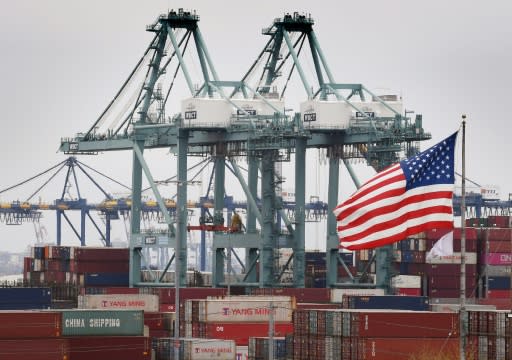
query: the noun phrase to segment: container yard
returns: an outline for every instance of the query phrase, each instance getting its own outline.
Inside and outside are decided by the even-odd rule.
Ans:
[[[425,151],[420,144],[433,138],[422,115],[407,108],[404,97],[390,90],[373,90],[360,83],[337,83],[315,32],[316,21],[310,13],[285,12],[261,32],[268,41],[240,81],[225,80],[218,75],[199,27],[200,18],[195,10],[169,9],[145,27],[152,39],[137,64],[98,118],[82,127],[75,135],[61,138],[58,151],[70,157],[49,169],[0,191],[0,195],[52,173],[25,201],[0,201],[0,221],[13,226],[32,222],[38,238],[23,261],[22,280],[0,283],[0,360],[323,360],[512,360],[512,199],[501,201],[497,189],[470,181],[480,189],[476,193],[466,191],[465,163],[461,174],[456,173],[454,160],[457,143],[465,144],[466,114],[458,131]],[[125,197],[95,181],[100,175],[119,185],[124,185],[78,160],[78,156],[131,151],[131,184]],[[63,168],[66,175],[60,198],[49,204],[32,200]],[[160,169],[152,168],[145,154],[160,148],[172,155],[174,176],[161,179]],[[79,172],[93,183],[103,200],[89,203],[80,190]],[[55,238],[45,242],[40,220],[50,213],[57,217]],[[305,92],[292,110],[285,94],[294,77]],[[340,199],[343,166],[356,190],[348,199]],[[127,242],[114,247],[114,222],[123,223]],[[360,162],[377,174],[362,183],[353,164]],[[316,177],[326,183],[319,196],[308,194]],[[326,235],[320,239],[309,239],[311,225],[321,225]],[[206,182],[199,200],[190,198],[188,188]],[[78,241],[72,246],[62,230],[67,224]],[[321,242],[320,250],[307,249],[310,241]],[[455,175],[461,177],[461,192],[455,190]],[[323,164],[322,177],[312,171]],[[312,161],[311,151],[323,154]],[[102,245],[91,246],[96,237]]]

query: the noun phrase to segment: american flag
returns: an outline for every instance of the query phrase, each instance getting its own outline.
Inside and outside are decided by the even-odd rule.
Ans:
[[[375,248],[402,240],[408,236],[416,234],[431,228],[453,228],[453,208],[452,200],[454,184],[454,149],[458,131],[454,134],[428,149],[410,158],[404,160],[378,173],[361,187],[348,199],[339,205],[333,210],[337,220],[337,229],[340,240],[340,247],[352,250]]]

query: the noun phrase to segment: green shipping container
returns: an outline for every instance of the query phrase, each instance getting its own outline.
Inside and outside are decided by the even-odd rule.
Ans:
[[[144,318],[142,310],[64,310],[62,313],[62,336],[101,336],[105,335],[114,336],[144,336]]]

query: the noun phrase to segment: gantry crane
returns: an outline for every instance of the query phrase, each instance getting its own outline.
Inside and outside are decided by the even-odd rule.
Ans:
[[[313,30],[314,20],[309,16],[293,13],[277,19],[263,33],[271,38],[241,81],[221,81],[217,75],[198,27],[199,15],[181,9],[161,16],[146,29],[155,35],[135,69],[99,118],[87,132],[61,141],[61,151],[74,154],[131,149],[133,156],[130,285],[155,285],[142,283],[139,272],[143,247],[154,246],[154,238],[145,236],[140,229],[142,173],[145,173],[169,229],[159,245],[174,248],[179,285],[185,287],[187,214],[187,162],[188,156],[211,157],[215,163],[215,170],[212,224],[217,227],[224,224],[225,171],[228,167],[238,180],[247,199],[247,217],[246,232],[242,234],[219,231],[214,233],[214,286],[224,286],[224,249],[246,248],[245,285],[266,287],[278,285],[280,276],[274,265],[276,249],[283,247],[293,249],[293,286],[304,287],[306,150],[311,149],[326,149],[329,159],[328,209],[332,210],[338,203],[339,166],[342,159],[357,186],[358,180],[347,159],[363,158],[378,171],[404,154],[409,155],[418,150],[418,142],[432,137],[423,130],[421,115],[412,120],[403,112],[401,98],[378,96],[361,84],[342,84],[335,81]],[[177,177],[173,182],[177,186],[176,219],[172,219],[165,210],[165,205],[143,155],[145,149],[168,147],[177,157]],[[292,217],[286,212],[278,190],[284,179],[279,171],[279,163],[295,161],[295,209]],[[337,286],[338,241],[334,216],[328,210],[328,286]],[[307,94],[299,112],[289,115],[284,105],[284,95],[290,78],[296,70]],[[182,100],[180,113],[167,118],[165,108],[180,69],[191,97]],[[191,38],[194,42],[202,76],[200,86],[194,86],[184,55]],[[308,81],[300,60],[308,44],[315,69],[314,83]],[[248,177],[243,176],[236,160],[243,156],[248,162]],[[250,78],[258,71],[258,64],[264,64],[256,85],[251,85]],[[167,83],[165,77],[173,60],[178,60],[175,69]],[[135,80],[145,65],[149,65],[138,86]],[[131,99],[124,105],[119,101],[123,96]],[[286,231],[281,230],[280,221],[285,223]],[[288,76],[282,75],[288,64]],[[278,79],[285,79],[284,84],[278,84]]]

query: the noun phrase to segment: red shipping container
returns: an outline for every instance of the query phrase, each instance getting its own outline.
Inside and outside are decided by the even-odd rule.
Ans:
[[[497,310],[508,310],[512,309],[512,290],[509,295],[509,297],[503,298],[482,298],[476,299],[478,305],[490,305],[495,306]],[[493,290],[493,292],[495,291],[497,290]]]
[[[23,269],[24,273],[29,272],[33,270],[33,258],[29,257],[24,257],[24,265]]]
[[[477,252],[478,246],[478,240],[476,239],[466,239],[465,243],[466,247],[466,252]],[[461,252],[461,240],[459,239],[454,239],[453,242],[453,251],[456,252]],[[438,240],[434,240],[427,240],[427,251],[430,251],[434,245]]]
[[[205,338],[222,339],[228,339],[235,340],[237,346],[247,346],[249,337],[264,337],[269,335],[269,323],[207,323],[205,327]],[[274,330],[274,337],[283,337],[293,332],[293,323],[275,323]]]
[[[488,221],[488,226],[499,228],[509,228],[510,226],[510,216],[500,215],[491,215],[487,217]]]
[[[60,312],[54,312],[46,311],[42,312],[36,311],[0,311],[0,339],[13,339],[36,338],[50,338],[59,337],[61,334],[61,322],[62,320]]]
[[[487,296],[488,298],[507,299],[512,299],[512,290],[507,290],[509,289],[505,290],[491,290],[487,291]]]
[[[99,273],[106,272],[110,273],[127,272],[129,271],[129,261],[94,261],[74,260],[70,260],[70,272],[77,273]]]
[[[411,296],[421,296],[421,289],[419,288],[395,288],[395,291],[396,295]]]
[[[483,231],[485,232],[483,238],[485,239],[503,241],[507,241],[512,242],[512,229],[510,228],[488,228]]]
[[[49,283],[53,283],[64,284],[66,281],[66,272],[60,271],[45,271],[44,273],[43,271],[44,280]]]
[[[140,292],[139,288],[119,287],[106,287],[105,290],[105,294],[139,294]]]
[[[129,261],[129,248],[119,248],[97,247],[76,247],[71,249],[72,254],[71,258],[76,260],[80,262],[83,261],[108,262],[118,262]]]
[[[480,260],[482,264],[497,265],[512,265],[512,253],[490,253],[486,255],[484,254],[483,253]]]
[[[460,298],[460,290],[458,289],[447,289],[429,288],[428,291],[428,296],[432,298],[445,298],[456,299]],[[477,288],[471,289],[467,288],[466,291],[466,298],[476,298],[478,294]]]
[[[180,288],[179,293],[181,302],[187,299],[204,299],[211,296],[214,297],[219,297],[226,296],[228,290],[224,288],[210,288],[206,287],[202,288],[190,288]],[[175,287],[167,287],[165,288],[152,288],[148,289],[148,293],[158,295],[159,297],[160,304],[175,304]]]
[[[430,229],[426,231],[426,238],[429,240],[438,240],[444,235],[453,230],[444,228],[442,229]],[[477,240],[478,236],[478,228],[465,228],[466,240]],[[454,228],[453,231],[454,232],[453,236],[454,240],[461,240],[461,228]]]
[[[160,304],[160,312],[175,312],[175,305],[174,303],[172,304]]]
[[[512,251],[512,241],[491,240],[487,240],[488,248],[488,253],[511,253]]]
[[[400,337],[409,338],[435,337],[445,338],[452,336],[458,336],[459,330],[459,319],[457,313],[442,313],[415,311],[397,311],[387,310],[385,311],[363,311],[351,312],[351,336],[358,337],[385,337],[396,338]]]
[[[118,359],[141,360],[147,360],[151,359],[150,337],[131,336],[117,337],[108,337],[104,336],[98,337],[87,337],[81,336],[67,338],[69,342],[69,346],[70,360],[109,360]]]
[[[42,338],[40,339],[34,339],[12,340],[0,339],[0,359],[4,360],[61,360],[70,359],[68,341],[65,339],[60,339]]]
[[[297,303],[296,305],[296,309],[308,309],[312,310],[319,309],[334,310],[343,308],[341,303]]]
[[[459,276],[461,268],[461,264],[426,264],[426,273],[430,276]],[[477,276],[477,265],[473,264],[466,264],[465,266],[466,272],[466,276],[470,276],[475,277]]]
[[[460,289],[460,276],[429,276],[429,288],[446,289]],[[470,275],[466,275],[466,289],[470,289],[473,290],[477,285],[477,277]]]
[[[357,341],[357,359],[399,360],[409,360],[413,358],[429,359],[430,358],[437,358],[442,355],[446,359],[459,359],[459,346],[460,340],[456,337],[447,337],[445,338],[366,338],[352,340]]]
[[[174,313],[152,312],[144,312],[144,325],[148,326],[150,330],[172,330],[172,324]]]

